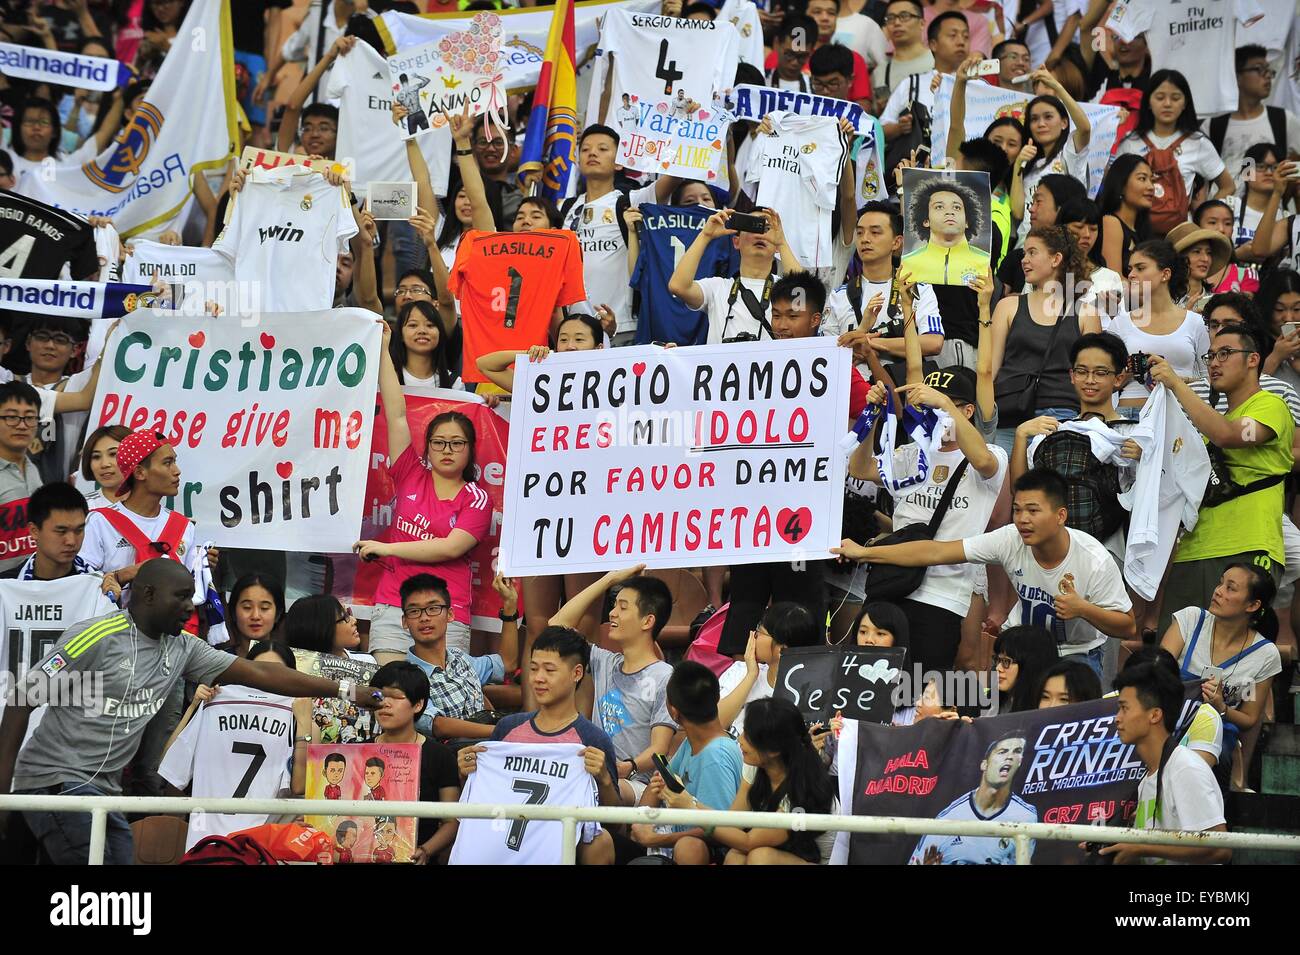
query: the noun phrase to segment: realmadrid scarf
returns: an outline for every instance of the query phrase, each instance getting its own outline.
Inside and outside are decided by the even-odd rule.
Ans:
[[[0,72],[14,78],[53,85],[100,91],[107,91],[127,85],[132,77],[131,71],[123,64],[114,59],[72,53],[0,42]]]
[[[895,437],[898,427],[898,420],[894,410],[892,389],[887,389],[885,405],[870,405],[861,413],[848,434],[841,440],[840,447],[851,451],[854,446],[868,439],[877,420],[883,415],[884,419],[881,436],[881,453],[875,457],[882,484],[890,493],[923,483],[928,477],[931,459],[943,442],[945,433],[952,427],[952,419],[947,413],[926,407],[918,408],[911,405],[903,405],[903,424],[915,450],[916,459],[908,468],[908,474],[895,473]]]
[[[61,316],[82,319],[107,319],[118,318],[139,308],[159,305],[163,294],[148,285],[52,280],[9,279],[0,279],[0,308],[10,308],[28,313]]]
[[[36,580],[34,571],[35,559],[35,553],[26,560],[19,571],[17,579],[24,581]],[[90,573],[96,573],[87,563],[78,556],[74,556],[72,564],[72,576]]]

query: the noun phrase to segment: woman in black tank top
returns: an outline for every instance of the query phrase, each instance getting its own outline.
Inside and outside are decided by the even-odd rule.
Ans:
[[[1001,299],[993,314],[992,340],[995,393],[1000,404],[1015,405],[1014,398],[1037,380],[1033,415],[1050,414],[1058,419],[1074,417],[1080,405],[1069,374],[1069,349],[1081,334],[1100,332],[1100,321],[1093,307],[1078,302],[1085,268],[1081,252],[1066,230],[1056,226],[1032,228],[1025,242],[1024,268],[1027,282],[1034,290]],[[1019,420],[1004,420],[1000,409],[997,436],[998,445],[1009,448]]]
[[[1106,265],[1123,276],[1128,274],[1129,256],[1138,243],[1148,238],[1150,209],[1154,198],[1154,184],[1151,168],[1141,156],[1130,154],[1116,158],[1103,180],[1097,203],[1103,215],[1101,233],[1102,254]]]

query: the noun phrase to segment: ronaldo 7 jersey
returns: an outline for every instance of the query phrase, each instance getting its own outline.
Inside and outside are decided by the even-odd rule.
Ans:
[[[477,358],[501,350],[523,350],[533,345],[546,344],[553,310],[585,300],[582,257],[576,234],[563,230],[540,230],[520,233],[469,231],[463,235],[450,273],[449,288],[460,304],[464,334],[462,378],[467,382],[482,382],[488,379],[477,369]]]
[[[466,804],[524,804],[589,808],[598,804],[596,780],[586,771],[581,753],[584,747],[574,744],[520,744],[488,741],[477,758],[476,770],[469,776],[459,801]],[[452,865],[553,865],[561,862],[563,830],[559,821],[508,820],[480,819],[463,819],[460,824],[449,861]]]

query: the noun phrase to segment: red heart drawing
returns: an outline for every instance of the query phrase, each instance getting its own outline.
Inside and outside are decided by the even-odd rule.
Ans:
[[[293,463],[285,461],[287,462],[281,462],[276,465],[277,474],[284,479],[288,479],[293,472]]]
[[[265,332],[260,334],[260,341],[263,347],[267,349],[275,347],[276,339],[271,335]]]
[[[671,163],[667,161],[661,163],[662,168],[666,170],[670,168]]]
[[[713,170],[709,170],[707,174],[707,178],[711,180],[716,178],[717,174]]]
[[[700,110],[697,115],[699,120],[708,120],[711,114],[708,111],[704,110]]]
[[[781,509],[777,516],[777,528],[779,536],[789,544],[796,544],[805,537],[811,529],[812,517],[810,509],[806,507],[802,507],[797,510],[786,508]]]
[[[188,336],[188,341],[191,346],[195,348],[199,348],[204,344],[206,337],[202,331],[198,331]]]
[[[645,372],[647,367],[645,362],[635,362],[632,367],[633,374],[638,377],[642,376]]]
[[[635,103],[639,102],[639,97],[635,95],[631,95],[633,96],[630,96],[630,102]]]
[[[715,149],[722,149],[722,144],[721,140],[716,140],[710,145]]]

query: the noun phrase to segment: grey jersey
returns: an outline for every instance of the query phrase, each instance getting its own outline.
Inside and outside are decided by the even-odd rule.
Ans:
[[[639,755],[650,746],[652,728],[662,725],[676,730],[677,726],[669,714],[666,705],[666,685],[673,668],[663,661],[657,661],[629,675],[622,670],[624,656],[594,646],[591,651],[591,668],[594,678],[595,704],[594,708],[595,722],[602,727],[610,738],[618,759],[630,759]],[[639,775],[643,781],[649,782],[650,772],[643,771]]]
[[[191,635],[165,636],[157,640],[139,633],[128,612],[119,611],[72,625],[43,659],[32,666],[22,682],[30,705],[49,698],[42,720],[17,758],[14,773],[14,790],[34,789],[69,782],[91,782],[107,793],[120,793],[120,774],[134,755],[150,718],[158,711],[179,679],[212,685],[236,658]]]

